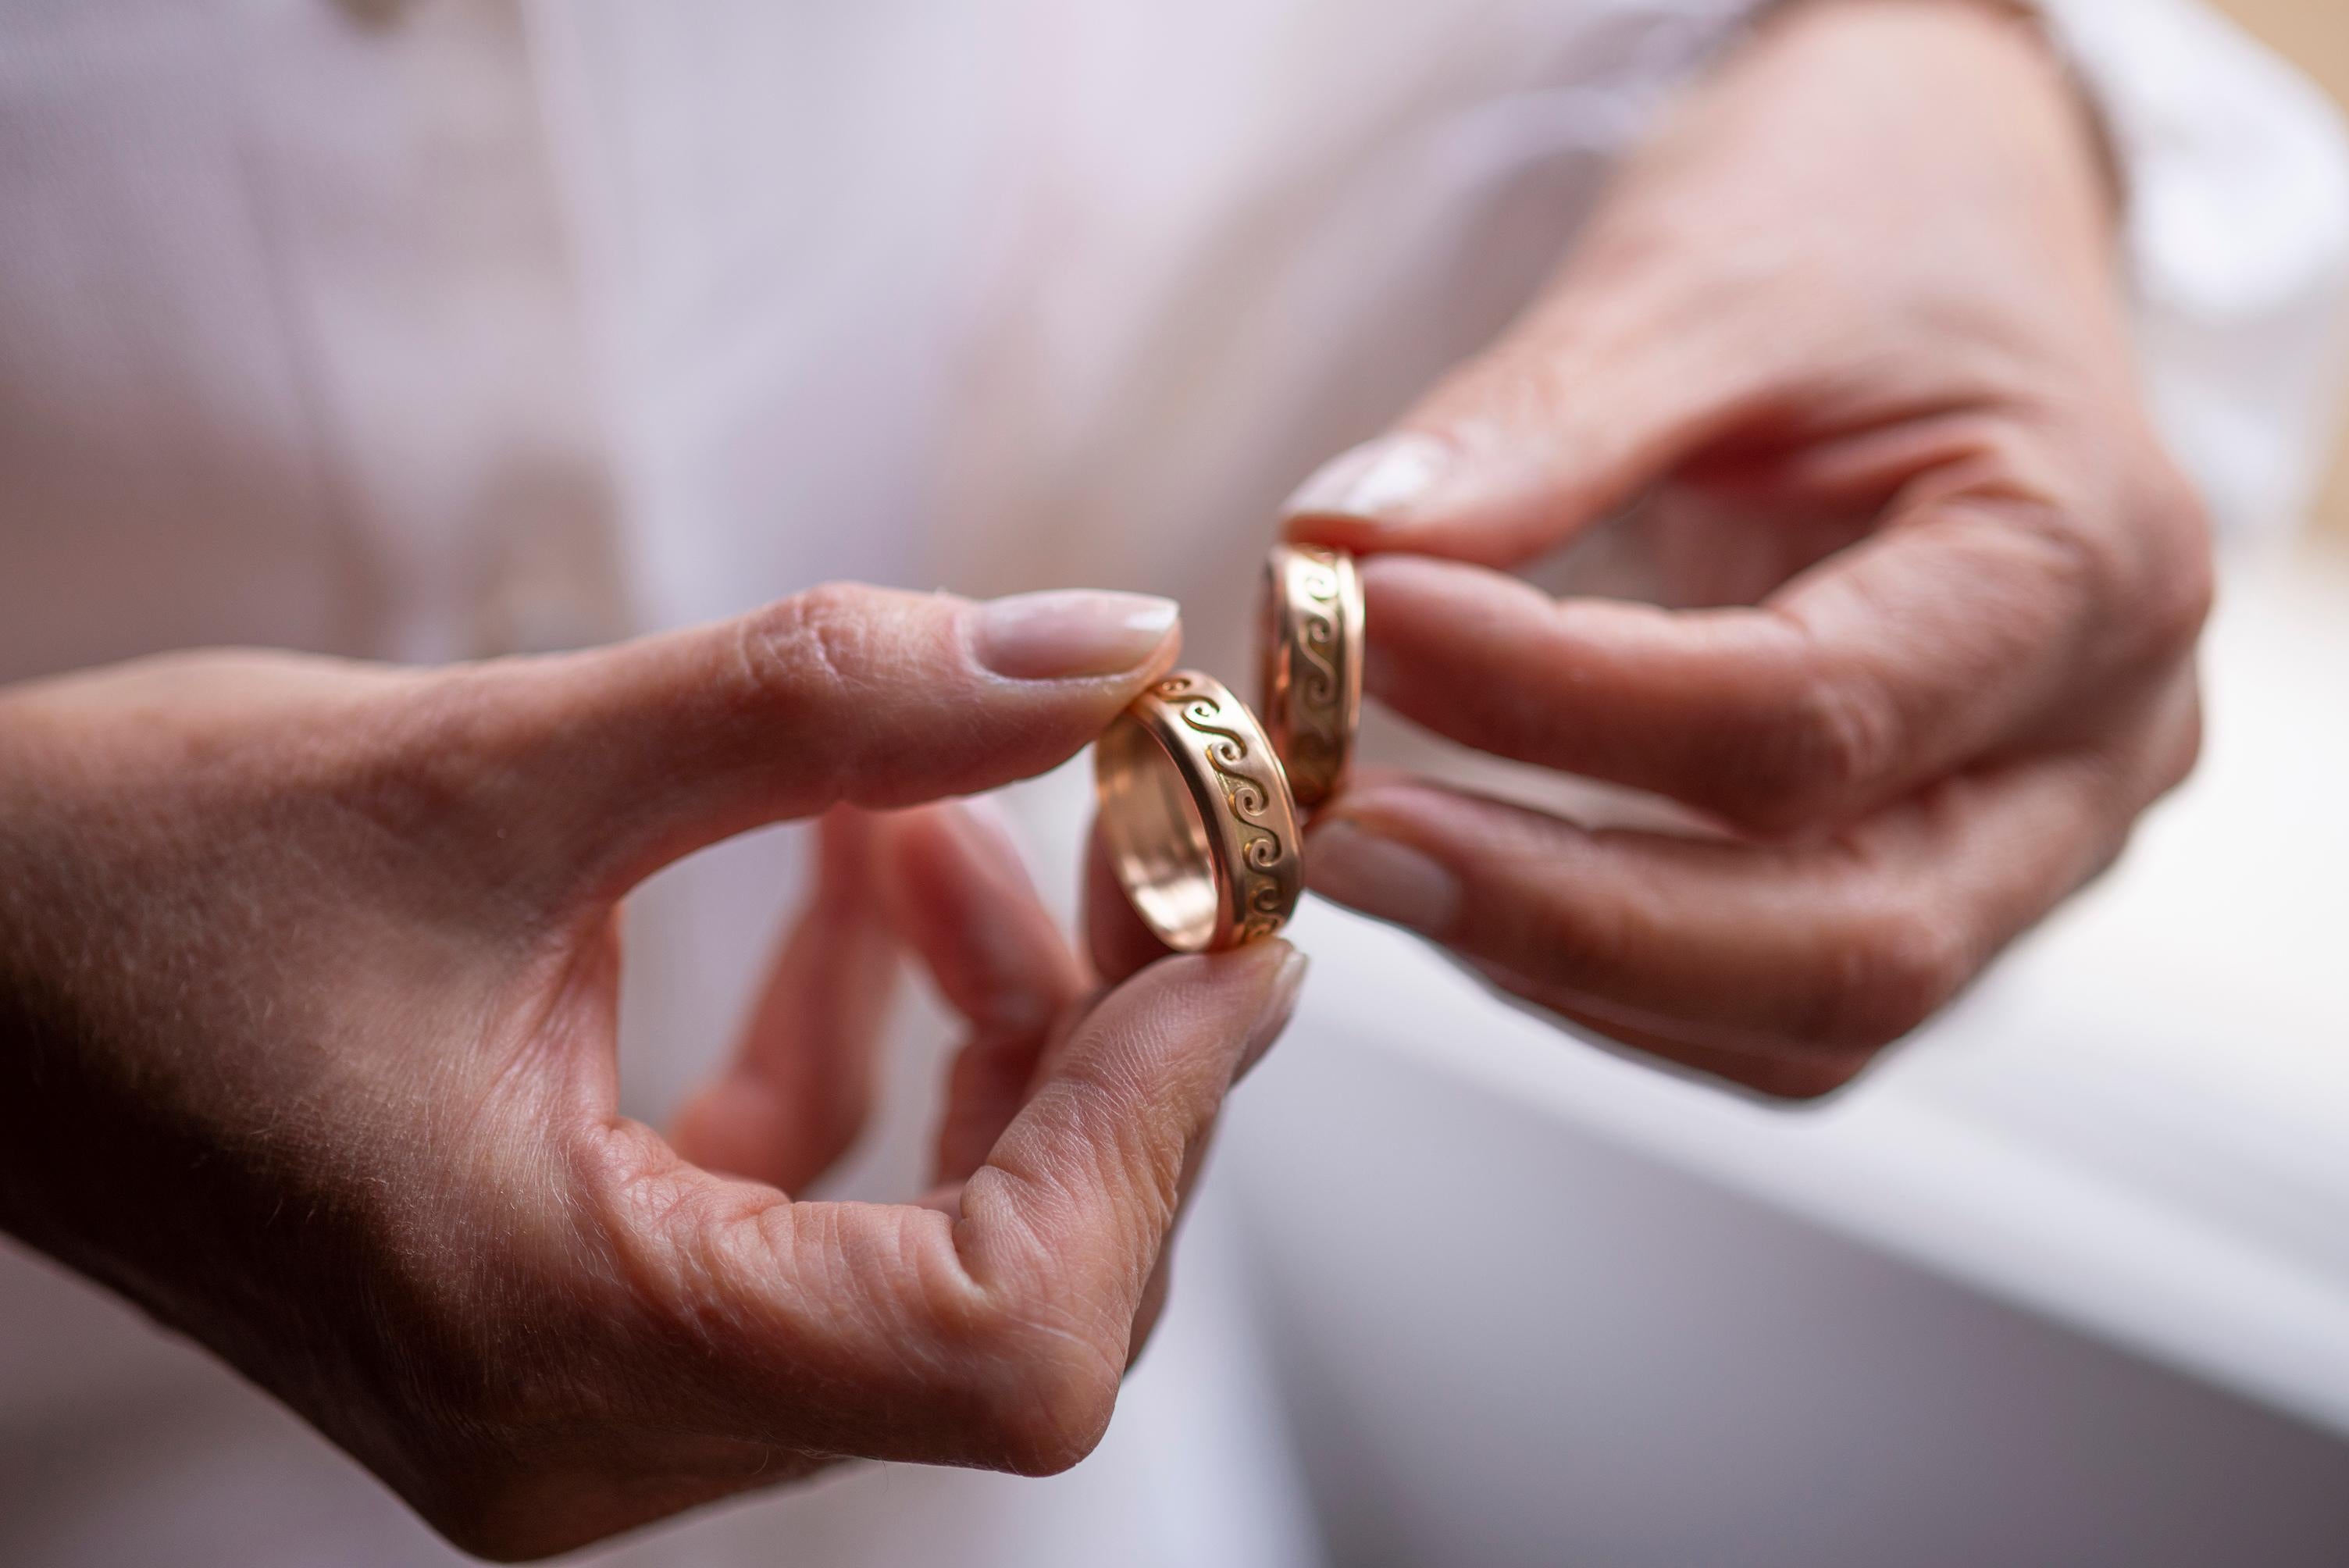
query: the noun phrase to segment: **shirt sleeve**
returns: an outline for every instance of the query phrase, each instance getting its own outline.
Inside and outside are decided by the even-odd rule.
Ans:
[[[2245,535],[2287,528],[2305,514],[2337,428],[2344,357],[2349,357],[2349,141],[2339,112],[2313,84],[2196,0],[2039,0],[2038,10],[2102,113],[2125,181],[2126,240],[2144,374],[2155,418],[2224,533]]]

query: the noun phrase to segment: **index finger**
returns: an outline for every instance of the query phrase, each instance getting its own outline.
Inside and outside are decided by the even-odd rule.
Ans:
[[[1991,504],[1943,504],[1932,514],[1878,534],[1796,577],[1758,607],[1677,611],[1600,599],[1554,600],[1515,578],[1454,562],[1383,554],[1361,562],[1371,640],[1365,683],[1375,696],[1413,720],[1485,751],[1665,793],[1754,830],[1775,831],[1850,818],[2027,729],[2081,682],[2117,675],[2150,646],[2169,647],[2166,627],[2128,622],[2137,607],[2111,587],[2096,557],[2059,521]]]

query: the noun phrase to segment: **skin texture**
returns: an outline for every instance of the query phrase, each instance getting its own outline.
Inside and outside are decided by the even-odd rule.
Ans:
[[[1288,532],[1364,552],[1371,695],[1413,720],[1491,753],[1672,796],[1722,829],[1713,836],[1598,830],[1395,774],[1366,776],[1317,821],[1307,861],[1316,889],[1432,936],[1507,991],[1616,1039],[1775,1095],[1825,1093],[1951,998],[1999,949],[2116,856],[2137,815],[2190,769],[2199,735],[2193,649],[2211,591],[2205,519],[2151,433],[2133,373],[2100,143],[2044,43],[2001,6],[1931,0],[1790,7],[1714,74],[1620,180],[1550,289],[1499,341],[1433,389],[1384,443],[1340,459],[1299,492]],[[1664,588],[1662,605],[1547,595],[1506,573],[1613,520],[1632,533]]]
[[[1225,1089],[1285,1021],[1303,965],[1284,944],[1116,968],[1107,989],[1047,916],[1007,840],[961,806],[874,810],[996,786],[1071,756],[1175,655],[1171,620],[1123,641],[1124,668],[1031,616],[1008,655],[965,602],[844,587],[818,590],[735,622],[584,655],[416,672],[254,653],[178,655],[0,692],[0,1225],[208,1344],[367,1465],[459,1545],[487,1556],[535,1556],[853,1455],[1053,1472],[1091,1449],[1164,1290],[1163,1250]],[[822,815],[813,902],[783,944],[729,1069],[688,1105],[671,1141],[615,1109],[619,896],[667,861],[756,823]],[[931,1191],[904,1205],[793,1201],[854,1140],[873,1090],[871,1057],[892,976],[907,956],[926,965],[967,1024]]]

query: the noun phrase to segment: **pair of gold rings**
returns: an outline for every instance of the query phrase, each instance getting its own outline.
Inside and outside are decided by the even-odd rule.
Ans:
[[[1096,780],[1104,836],[1114,872],[1138,914],[1168,946],[1183,952],[1217,951],[1271,935],[1292,913],[1303,886],[1300,815],[1335,793],[1350,759],[1361,704],[1363,599],[1352,556],[1321,547],[1277,545],[1268,562],[1259,625],[1262,719],[1220,682],[1198,671],[1177,671],[1157,683],[1113,722],[1096,745]]]

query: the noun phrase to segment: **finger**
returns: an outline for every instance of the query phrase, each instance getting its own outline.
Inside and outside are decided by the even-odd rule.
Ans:
[[[987,811],[955,802],[893,815],[884,820],[881,888],[893,924],[970,1031],[952,1067],[937,1147],[936,1181],[957,1183],[975,1171],[1026,1099],[1040,1054],[1057,1021],[1085,996],[1090,980],[1038,893],[1009,831]]]
[[[955,1212],[909,1206],[792,1202],[692,1170],[640,1127],[616,1122],[574,1163],[586,1181],[574,1210],[596,1222],[610,1271],[631,1282],[666,1371],[657,1383],[678,1429],[741,1436],[803,1451],[978,1464],[1040,1474],[1067,1468],[1099,1440],[1132,1348],[1135,1318],[1174,1218],[1183,1179],[1235,1073],[1271,1041],[1293,1006],[1304,962],[1282,943],[1268,941],[1228,953],[1166,959],[1102,999],[1052,1059],[1043,1081],[962,1190]]]
[[[1130,1354],[1131,1359],[1139,1359],[1163,1315],[1170,1292],[1174,1256],[1174,1237],[1188,1212],[1188,1202],[1206,1164],[1213,1139],[1213,1130],[1193,1145],[1177,1184],[1176,1214],[1137,1309]],[[1234,1074],[1234,1086],[1246,1078],[1264,1054],[1262,1047],[1252,1047]]]
[[[1081,919],[1094,971],[1109,983],[1118,984],[1171,952],[1142,919],[1117,878],[1101,822],[1096,819],[1089,834],[1081,898]]]
[[[2133,676],[2136,663],[2170,649],[2199,601],[2187,593],[2171,624],[2142,596],[2110,580],[2068,527],[2033,511],[1951,500],[1800,575],[1759,607],[1676,612],[1602,600],[1554,601],[1518,581],[1454,563],[1384,556],[1363,563],[1371,640],[1368,687],[1395,710],[1451,738],[1498,754],[1663,792],[1754,830],[1778,831],[1845,820],[2043,725],[2066,694]]]
[[[2011,396],[2005,346],[2020,334],[2042,362],[2109,363],[2119,324],[2100,274],[2110,266],[2110,206],[2093,150],[2101,139],[2063,121],[2079,95],[2045,91],[2049,50],[2013,47],[2012,26],[1980,27],[1982,6],[1926,50],[1933,66],[1901,78],[1918,124],[1993,79],[2013,92],[2013,110],[1988,138],[1899,137],[1906,182],[1875,181],[1867,201],[1847,201],[1845,151],[1886,134],[1884,106],[1869,92],[1819,92],[1811,72],[1830,57],[1803,43],[1742,50],[1740,70],[1718,73],[1661,127],[1583,230],[1555,284],[1491,346],[1454,370],[1382,438],[1332,460],[1288,502],[1292,536],[1362,552],[1405,551],[1506,567],[1554,549],[1692,459],[1748,455],[1756,449],[1931,423],[1964,404]],[[1940,191],[1962,188],[1984,197],[1967,238],[1998,233],[2001,249],[2045,284],[2015,317],[1951,243],[1917,243]],[[1887,351],[1904,323],[1946,346],[1907,356]],[[1854,34],[1853,60],[1881,45]],[[2011,177],[1983,181],[1986,155]]]
[[[659,866],[694,849],[763,822],[809,815],[838,801],[884,808],[985,789],[1050,769],[1078,751],[1174,659],[1179,642],[1173,603],[1140,595],[1077,592],[1029,594],[984,603],[848,584],[817,588],[734,620],[585,654],[481,665],[438,686],[436,748],[465,753],[470,802],[497,823],[506,857],[558,868],[593,897],[612,897]]]
[[[1294,1009],[1306,968],[1304,957],[1276,938],[1219,954],[1167,957],[1111,992],[1048,1061],[1045,1078],[962,1192],[961,1251],[973,1276],[1027,1300],[1056,1303],[1063,1329],[1101,1348],[1105,1360],[1121,1373],[1135,1347],[1137,1322],[1226,1089],[1270,1045]]]
[[[1571,272],[1554,295],[1494,346],[1454,371],[1390,432],[1333,458],[1303,483],[1283,506],[1288,537],[1361,552],[1409,552],[1495,566],[1514,566],[1557,549],[1606,517],[1733,423],[1758,396],[1729,381],[1723,367],[1739,363],[1696,333],[1646,334],[1637,342],[1621,341],[1639,314],[1618,301],[1586,305]]]
[[[875,1049],[894,992],[899,951],[876,894],[876,828],[869,814],[843,807],[826,815],[818,830],[814,880],[807,902],[771,966],[733,1062],[719,1078],[695,1095],[679,1112],[673,1140],[681,1154],[705,1167],[795,1191],[837,1161],[863,1128],[872,1101]]]
[[[1781,1042],[1760,1040],[1725,1046],[1716,1031],[1706,1031],[1516,973],[1496,964],[1470,961],[1469,966],[1499,991],[1615,1043],[1703,1075],[1782,1099],[1815,1099],[1848,1085],[1877,1054],[1869,1049],[1792,1048]]]
[[[1128,1367],[1140,1359],[1163,1316],[1171,1291],[1177,1235],[1189,1212],[1189,1201],[1204,1168],[1212,1140],[1212,1129],[1191,1147],[1176,1184],[1174,1217],[1161,1243],[1159,1253],[1136,1305],[1128,1350]]]
[[[2190,686],[2165,696],[2126,757],[2072,753],[2013,761],[1959,777],[1878,814],[1831,842],[1762,846],[1626,831],[1588,831],[1543,814],[1425,785],[1379,777],[1362,781],[1317,826],[1309,842],[1309,881],[1318,892],[1437,939],[1470,961],[1538,988],[1537,998],[1621,1038],[1666,1037],[1692,1050],[1850,1064],[1907,1032],[1945,1003],[2006,943],[2111,859],[2135,813],[2182,773],[2195,745]]]
[[[1117,880],[1101,824],[1097,819],[1089,836],[1083,892],[1082,919],[1095,971],[1112,985],[1129,977],[1171,952],[1141,918]],[[1170,1287],[1173,1256],[1171,1236],[1148,1283],[1136,1315],[1132,1354],[1138,1358],[1164,1312]],[[1186,1200],[1206,1155],[1205,1140],[1195,1149],[1179,1184],[1178,1223],[1181,1200]]]

